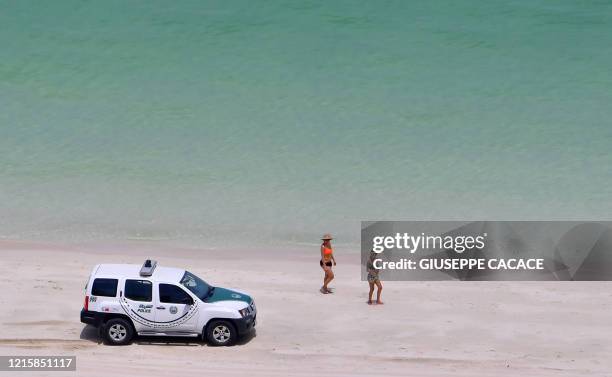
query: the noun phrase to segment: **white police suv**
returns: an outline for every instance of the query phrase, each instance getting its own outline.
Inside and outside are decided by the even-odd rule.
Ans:
[[[84,306],[81,312],[81,322],[98,327],[109,345],[126,345],[135,334],[153,336],[165,336],[204,337],[211,345],[218,346],[231,345],[241,336],[254,329],[257,311],[253,300],[248,294],[210,285],[192,273],[182,269],[157,266],[155,261],[147,260],[143,266],[124,264],[99,264],[94,267],[86,287]]]

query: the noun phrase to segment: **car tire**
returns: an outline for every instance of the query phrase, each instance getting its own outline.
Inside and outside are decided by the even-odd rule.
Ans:
[[[125,345],[129,343],[133,338],[134,332],[132,325],[128,320],[121,318],[114,318],[107,321],[104,326],[103,334],[107,344],[112,345]]]
[[[206,339],[211,346],[229,346],[234,344],[238,337],[237,331],[235,327],[230,321],[224,320],[213,320],[206,328]]]

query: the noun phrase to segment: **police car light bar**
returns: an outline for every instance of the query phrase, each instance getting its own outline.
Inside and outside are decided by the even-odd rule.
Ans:
[[[157,265],[157,261],[147,259],[143,265],[140,271],[140,276],[151,276],[153,273]]]

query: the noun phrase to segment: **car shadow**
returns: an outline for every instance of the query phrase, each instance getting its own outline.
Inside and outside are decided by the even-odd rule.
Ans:
[[[79,337],[81,340],[85,340],[98,344],[103,344],[103,340],[99,332],[99,329],[94,327],[94,326],[89,325],[85,325],[82,329],[82,330]]]
[[[184,337],[167,337],[145,336],[140,336],[136,335],[130,344],[145,345],[156,345],[188,347],[195,347],[202,346],[211,347],[208,343],[200,338]],[[80,339],[89,341],[98,344],[104,344],[103,338],[100,334],[98,329],[90,325],[85,325],[80,334]],[[234,346],[242,346],[247,344],[256,337],[256,330],[254,330],[238,339]]]

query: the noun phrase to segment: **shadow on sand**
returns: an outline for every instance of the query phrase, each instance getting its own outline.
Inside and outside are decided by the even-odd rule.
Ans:
[[[155,345],[191,347],[205,346],[209,346],[205,341],[200,338],[182,337],[167,337],[145,336],[135,336],[131,343],[132,344],[145,345]],[[87,325],[83,327],[79,337],[82,340],[87,340],[94,343],[102,345],[104,342],[99,330],[91,325]],[[256,330],[253,330],[248,334],[240,338],[233,346],[242,346],[248,344],[252,339],[256,337]]]

